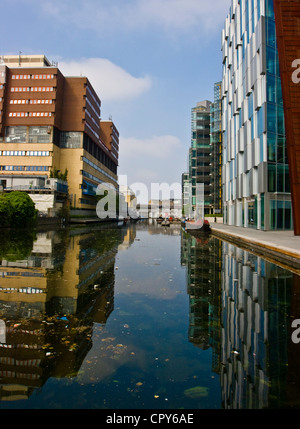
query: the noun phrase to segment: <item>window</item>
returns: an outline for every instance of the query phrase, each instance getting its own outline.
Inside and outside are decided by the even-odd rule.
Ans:
[[[5,171],[24,171],[24,166],[15,166],[9,165],[11,166],[0,166],[0,170]]]
[[[81,139],[82,133],[80,132],[61,132],[60,139],[60,147],[65,148],[80,148],[81,146]]]
[[[9,115],[9,117],[28,117],[28,113],[26,112],[10,112]]]
[[[27,134],[27,127],[25,126],[19,126],[13,127],[6,127],[5,132],[5,142],[19,143],[23,143],[26,142]]]
[[[36,75],[32,75],[32,79],[53,79],[54,77],[54,75],[52,74],[38,74]]]
[[[52,115],[52,113],[50,112],[29,112],[29,117],[51,117]]]
[[[29,100],[29,104],[52,104],[53,102],[53,100],[47,99],[36,99],[34,100]]]
[[[51,92],[55,89],[52,87],[31,87],[31,91],[34,92]]]
[[[12,87],[11,90],[11,92],[28,92],[30,91],[30,87]]]
[[[2,156],[25,156],[25,151],[2,151]],[[0,154],[1,156],[1,152]]]
[[[10,100],[10,104],[28,104],[29,100],[28,100],[22,99],[24,100]]]
[[[16,80],[21,79],[30,79],[30,74],[25,74],[23,75],[12,75],[12,79]]]
[[[49,169],[49,167],[47,166],[26,166],[25,169],[27,171],[48,171]]]
[[[28,138],[29,143],[49,143],[51,140],[51,127],[35,126],[36,127],[33,126],[29,127],[29,140]]]

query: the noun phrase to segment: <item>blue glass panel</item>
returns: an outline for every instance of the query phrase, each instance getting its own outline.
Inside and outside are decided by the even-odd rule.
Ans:
[[[264,160],[264,148],[263,139],[263,135],[262,135],[258,138],[260,138],[260,162],[263,162]]]
[[[276,106],[271,104],[272,103],[268,103],[267,106],[267,130],[271,132],[276,132],[276,125],[277,119],[276,110]]]
[[[276,141],[276,134],[274,133],[269,132],[267,136],[267,157],[268,161],[275,162],[276,162],[276,154],[277,150]]]
[[[285,182],[285,192],[286,192],[290,193],[291,191],[290,186],[289,169],[288,165],[286,165],[284,166]],[[288,203],[287,201],[286,203]]]
[[[275,49],[269,46],[267,46],[266,49],[266,64],[267,72],[275,75],[277,70],[276,51]]]
[[[276,102],[276,77],[273,75],[268,74],[267,77],[267,101],[275,104]]]
[[[257,115],[257,124],[258,128],[257,132],[258,136],[261,136],[264,131],[265,133],[265,105],[264,105],[258,110]]]
[[[266,36],[267,45],[268,45],[274,48],[276,47],[276,34],[275,21],[271,19],[267,19],[266,26],[267,38]]]
[[[276,165],[274,164],[268,164],[268,191],[271,192],[276,192]]]
[[[277,187],[276,192],[284,192],[284,165],[282,164],[277,164]]]
[[[274,14],[273,0],[266,0],[265,6],[266,12],[266,16],[271,18],[274,19],[275,19]]]
[[[283,107],[277,106],[277,133],[280,135],[284,135],[285,133],[284,113]]]
[[[253,115],[253,93],[251,92],[248,98],[248,119],[250,119]]]

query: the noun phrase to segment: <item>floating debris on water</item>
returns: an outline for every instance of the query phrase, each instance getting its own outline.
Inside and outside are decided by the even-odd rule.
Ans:
[[[202,386],[198,386],[184,390],[184,395],[190,398],[195,398],[204,397],[208,396],[209,390],[209,388]]]

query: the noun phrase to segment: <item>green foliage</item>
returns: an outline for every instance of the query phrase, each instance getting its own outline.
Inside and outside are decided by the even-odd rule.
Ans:
[[[0,195],[0,227],[26,227],[34,224],[36,220],[37,216],[37,211],[34,203],[27,193],[18,191],[13,191],[13,192],[5,194]]]
[[[12,208],[10,203],[6,197],[6,194],[0,194],[0,227],[9,227],[10,225],[12,213]]]
[[[50,174],[50,178],[56,178],[65,181],[67,181],[68,174],[68,170],[66,168],[64,173],[61,173],[59,169],[58,171],[54,165],[53,169],[51,169]]]
[[[70,218],[70,212],[69,207],[64,205],[64,206],[59,209],[58,213],[58,217],[62,219],[65,219],[66,222],[68,222]]]
[[[11,262],[14,262],[18,260],[23,260],[30,256],[33,248],[33,243],[36,238],[35,231],[31,229],[17,229],[13,228],[11,229],[5,229],[1,231],[0,252],[0,260],[4,259]]]

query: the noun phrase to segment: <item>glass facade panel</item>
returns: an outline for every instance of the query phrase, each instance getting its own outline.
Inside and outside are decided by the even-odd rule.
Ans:
[[[268,103],[267,106],[267,131],[270,132],[276,132],[276,127],[277,117],[276,106],[270,103]]]
[[[275,19],[274,12],[273,4],[273,0],[265,0],[265,6],[266,12],[266,16],[273,19],[273,20]]]
[[[276,191],[279,192],[284,192],[284,166],[281,164],[277,164],[277,186]]]
[[[284,111],[282,106],[278,106],[277,111],[277,133],[281,135],[285,135],[284,117]]]
[[[34,126],[30,127],[29,128],[29,136],[28,141],[31,143],[50,143],[51,141],[51,128],[50,128],[46,126],[45,127],[41,126]]]
[[[258,128],[257,132],[258,136],[261,136],[265,130],[265,105],[264,105],[260,107],[257,113],[257,126]]]
[[[267,88],[267,101],[272,103],[276,103],[276,95],[277,97],[276,88],[276,77],[272,75],[269,75],[267,78],[268,83]]]
[[[275,162],[276,162],[276,158],[277,154],[276,155],[277,149],[276,138],[276,134],[274,133],[269,132],[267,138],[268,143],[267,146],[267,157],[268,161]]]
[[[276,192],[276,165],[274,164],[269,164],[268,167],[268,191],[271,192]]]
[[[292,229],[292,208],[291,201],[277,200],[270,200],[270,229],[275,230]]]
[[[82,147],[82,133],[80,132],[61,132],[60,137],[60,147],[63,148],[78,148]]]
[[[284,113],[277,47],[273,0],[240,0],[231,4],[234,9],[228,14],[222,40],[224,61],[223,66],[224,83],[222,113],[223,129],[223,177],[225,193],[223,197],[224,203],[225,223],[236,225],[241,223],[243,206],[245,215],[242,223],[245,227],[290,229],[291,222],[287,205],[290,200],[288,163],[287,165]],[[254,65],[261,63],[263,57],[267,65],[264,70]],[[275,193],[279,194],[281,203],[275,202]],[[236,41],[241,38],[242,45],[238,47]],[[240,76],[238,83],[232,76]],[[266,181],[261,180],[267,172]],[[277,208],[281,212],[276,215]],[[256,177],[259,183],[255,183]],[[259,33],[265,31],[264,35]],[[239,58],[240,62],[235,61]]]
[[[285,191],[286,193],[290,193],[291,192],[290,183],[289,166],[285,164],[284,167],[285,183]]]
[[[276,50],[273,48],[269,46],[267,46],[266,49],[266,65],[267,73],[269,73],[275,75],[276,73],[277,67],[276,54]]]
[[[27,127],[25,126],[17,126],[13,127],[6,127],[5,132],[5,142],[19,143],[23,143],[26,142],[27,138]]]

